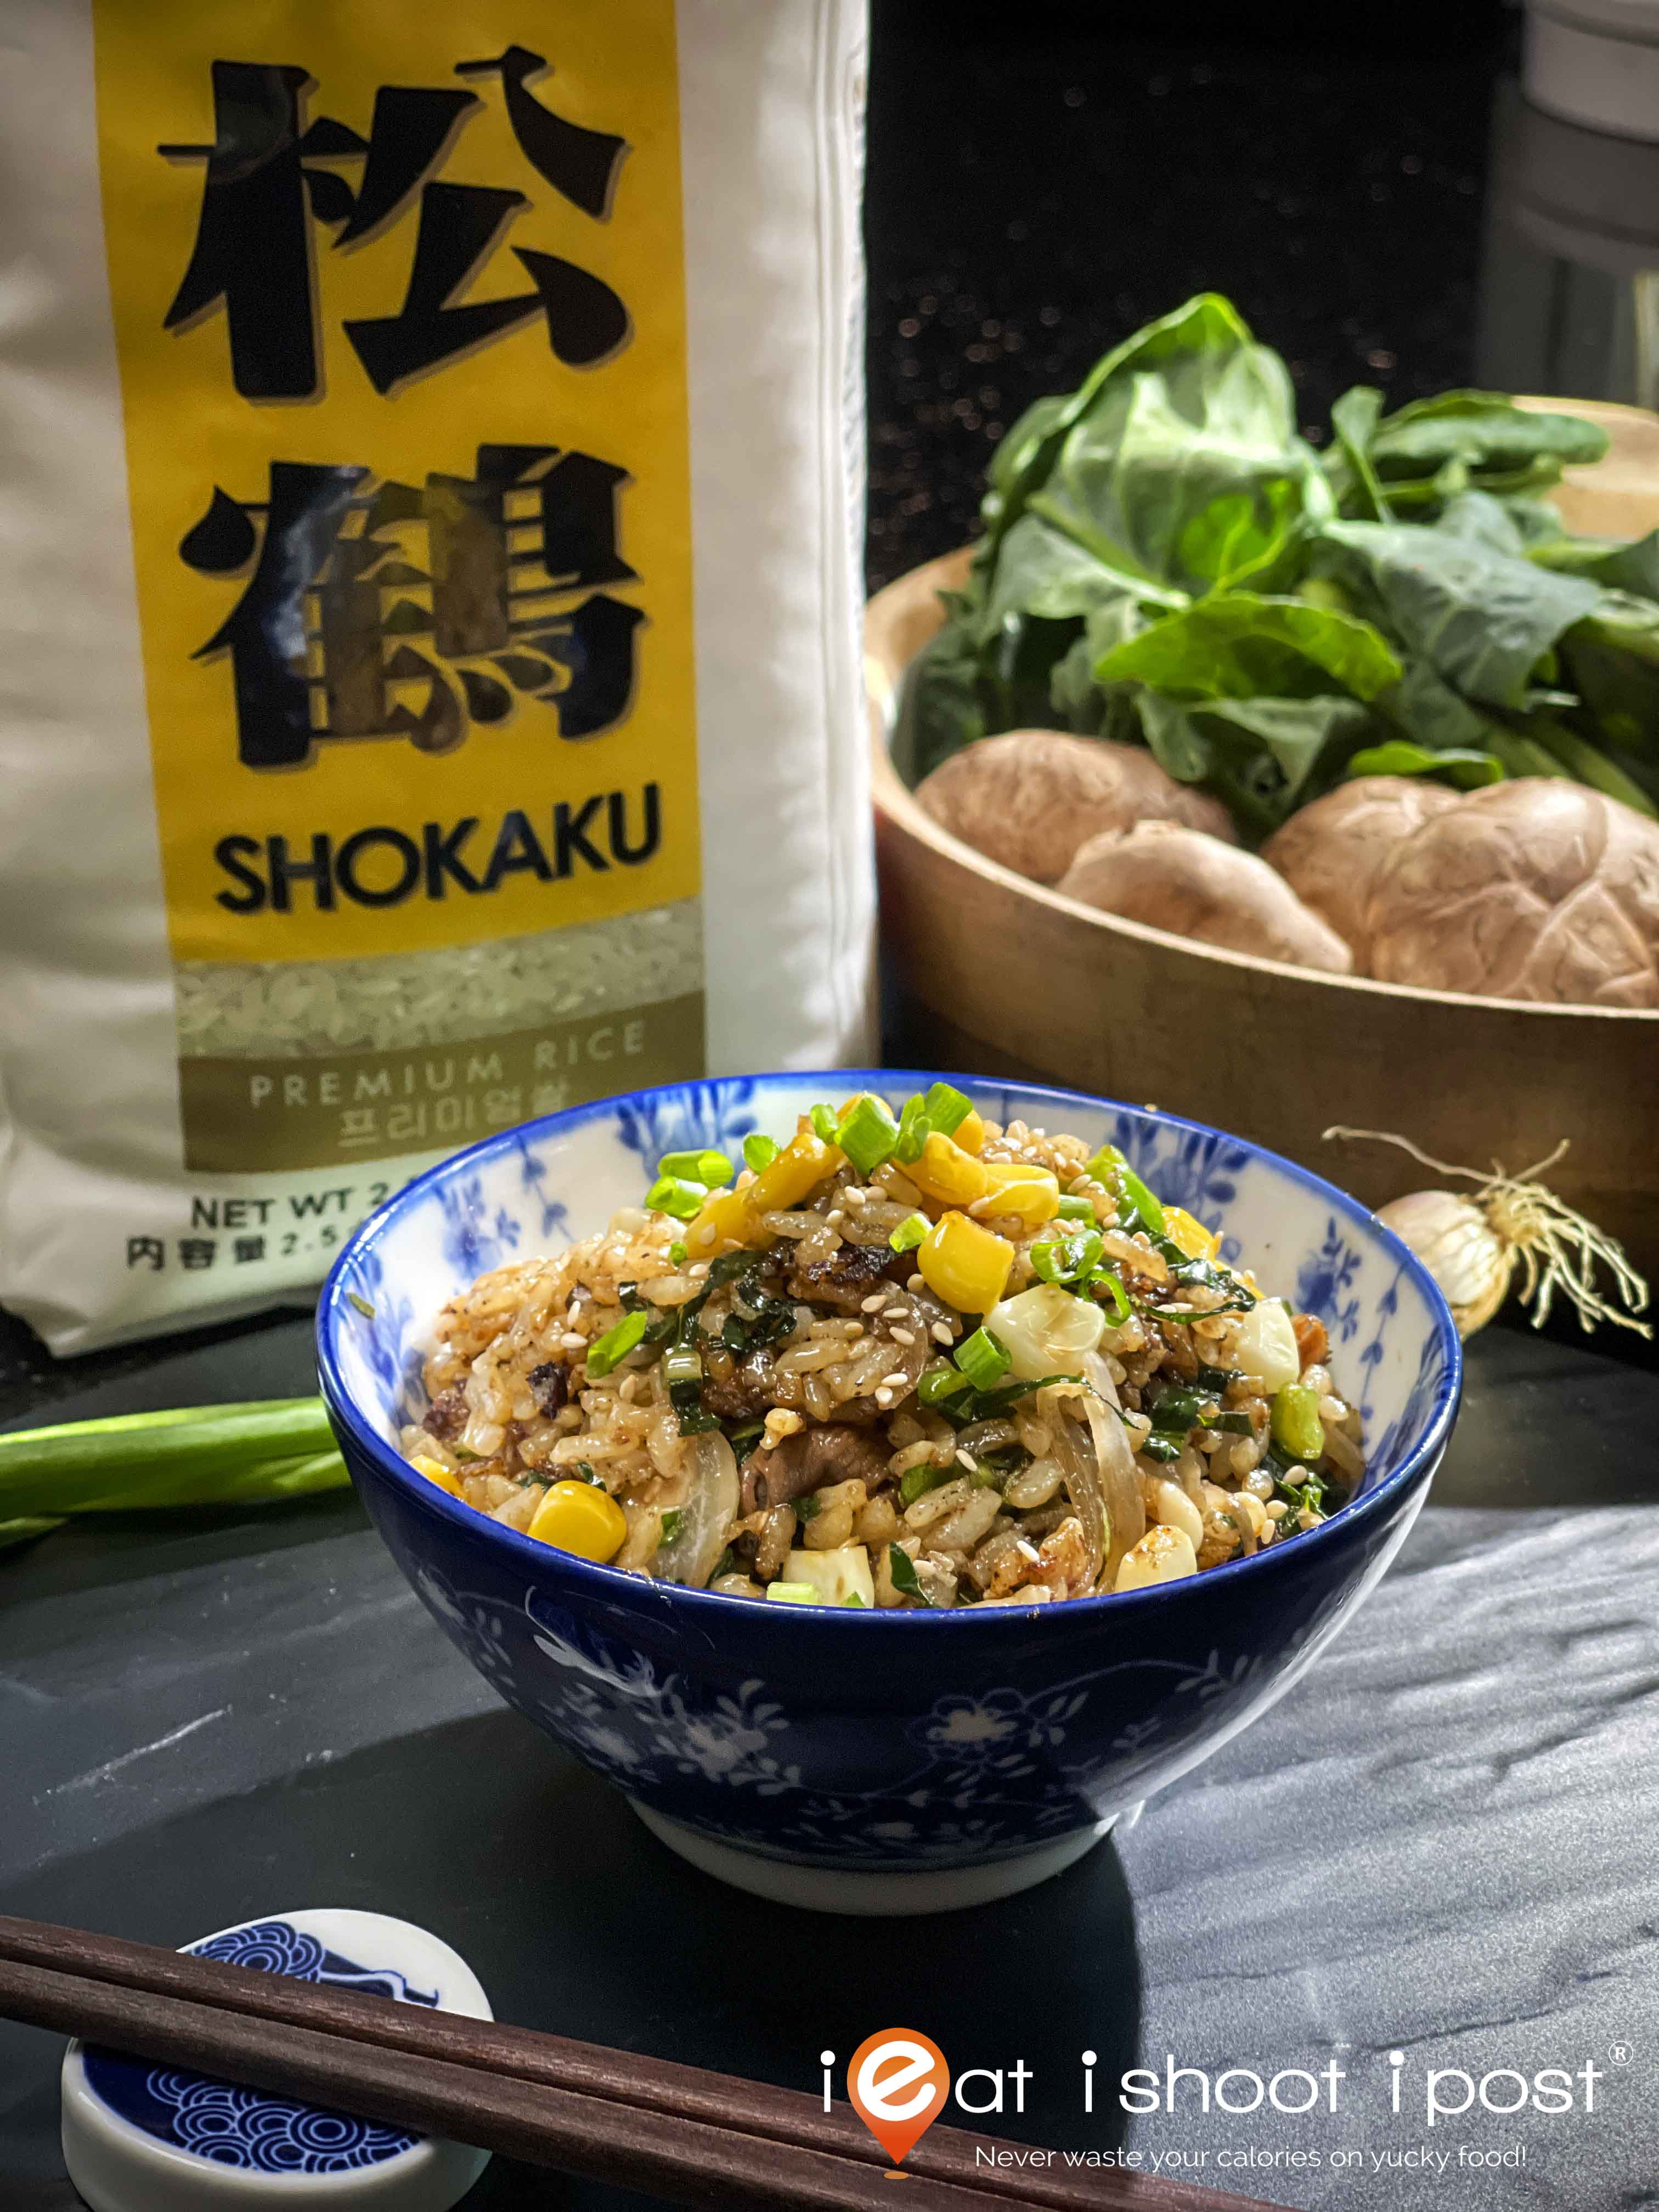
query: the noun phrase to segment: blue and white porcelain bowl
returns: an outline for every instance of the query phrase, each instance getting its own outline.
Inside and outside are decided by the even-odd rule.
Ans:
[[[1369,1470],[1358,1496],[1322,1526],[1264,1553],[1144,1592],[1031,1607],[872,1613],[764,1605],[654,1583],[550,1549],[465,1507],[407,1467],[395,1447],[400,1425],[425,1403],[419,1375],[431,1322],[443,1304],[483,1271],[593,1233],[620,1205],[638,1203],[661,1152],[787,1133],[813,1101],[866,1087],[897,1103],[935,1074],[894,1071],[783,1073],[676,1085],[587,1105],[503,1133],[456,1155],[395,1194],[349,1242],[327,1282],[318,1316],[321,1384],[356,1486],[399,1565],[450,1638],[507,1700],[626,1792],[647,1825],[688,1858],[757,1893],[831,1910],[901,1912],[971,1905],[1027,1887],[1080,1856],[1109,1826],[1257,1717],[1305,1671],[1386,1570],[1419,1510],[1456,1415],[1461,1348],[1446,1304],[1419,1261],[1356,1200],[1283,1158],[1203,1126],[1061,1091],[951,1076],[985,1115],[1116,1143],[1159,1195],[1225,1231],[1225,1251],[1326,1323],[1338,1386],[1362,1408]]]

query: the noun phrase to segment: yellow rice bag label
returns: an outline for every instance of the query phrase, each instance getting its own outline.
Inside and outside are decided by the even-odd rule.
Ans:
[[[407,958],[674,909],[696,940],[699,865],[678,95],[672,0],[410,6],[407,0],[296,0],[251,11],[239,0],[168,0],[160,10],[95,0],[99,155],[128,464],[142,645],[168,918],[187,1060],[398,1048],[468,1034],[465,980],[439,961],[423,992]],[[235,1069],[185,1084],[186,1158],[232,1158]],[[678,1004],[652,1074],[696,1072],[701,957],[693,940],[659,995]],[[326,1108],[306,1137],[291,1114],[270,1164],[343,1156]],[[526,1038],[541,1009],[504,1004],[477,1025]],[[592,1010],[580,998],[547,1010],[568,1024]],[[377,982],[392,1025],[372,1019]]]

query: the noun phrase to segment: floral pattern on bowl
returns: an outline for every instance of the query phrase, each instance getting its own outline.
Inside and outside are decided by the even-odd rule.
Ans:
[[[1355,1200],[1245,1141],[1173,1117],[1034,1087],[952,1076],[987,1115],[1116,1143],[1159,1194],[1224,1231],[1226,1249],[1327,1322],[1338,1381],[1363,1408],[1369,1472],[1359,1496],[1315,1533],[1164,1589],[1043,1607],[866,1614],[749,1603],[660,1586],[549,1550],[469,1510],[406,1468],[393,1448],[400,1422],[420,1408],[423,1332],[487,1246],[499,1259],[558,1248],[637,1202],[661,1150],[736,1144],[753,1128],[782,1135],[813,1100],[869,1088],[896,1104],[934,1074],[873,1071],[708,1080],[586,1106],[477,1146],[410,1185],[358,1231],[336,1265],[318,1317],[323,1383],[353,1476],[394,1557],[441,1626],[505,1698],[653,1812],[739,1850],[811,1867],[898,1871],[985,1866],[1099,1826],[1197,1763],[1285,1693],[1384,1571],[1418,1510],[1455,1414],[1462,1363],[1450,1315],[1421,1266]]]

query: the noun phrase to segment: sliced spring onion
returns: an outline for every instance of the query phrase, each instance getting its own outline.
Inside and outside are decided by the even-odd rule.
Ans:
[[[576,1474],[582,1481],[592,1486],[602,1488],[607,1487],[590,1461],[581,1460],[576,1463]]]
[[[1028,1255],[1040,1279],[1052,1285],[1068,1285],[1079,1283],[1101,1261],[1104,1246],[1100,1233],[1091,1227],[1069,1237],[1052,1237],[1032,1243]]]
[[[947,1400],[972,1388],[969,1377],[957,1368],[941,1363],[927,1370],[919,1381],[916,1394],[920,1402],[929,1408],[938,1408]]]
[[[1094,1297],[1103,1297],[1111,1308],[1112,1326],[1121,1326],[1130,1318],[1132,1308],[1127,1291],[1119,1275],[1109,1268],[1099,1267],[1091,1276],[1088,1287]]]
[[[646,1206],[649,1210],[667,1214],[679,1220],[690,1221],[701,1211],[708,1194],[707,1186],[663,1174],[653,1182],[647,1194]]]
[[[836,1146],[837,1139],[837,1124],[836,1117],[830,1107],[822,1103],[816,1103],[810,1109],[809,1118],[811,1125],[821,1140],[827,1146]]]
[[[649,1323],[644,1312],[628,1313],[623,1320],[588,1346],[586,1363],[589,1376],[599,1378],[607,1375],[641,1342]]]
[[[687,1247],[682,1243],[675,1241],[671,1243],[668,1250],[668,1257],[672,1265],[678,1267],[684,1265],[688,1258]]]
[[[919,1092],[908,1099],[902,1109],[894,1156],[900,1163],[908,1164],[920,1158],[928,1135],[933,1133],[933,1126],[925,1109],[926,1101]]]
[[[1316,1463],[1323,1455],[1325,1449],[1324,1429],[1319,1413],[1319,1392],[1310,1386],[1291,1382],[1279,1389],[1272,1401],[1271,1431],[1273,1441],[1293,1459],[1306,1463]]]
[[[1243,1411],[1221,1410],[1206,1419],[1202,1425],[1211,1431],[1247,1437],[1254,1436],[1254,1428],[1249,1414]]]
[[[767,1586],[766,1596],[769,1601],[795,1604],[812,1604],[819,1602],[819,1595],[811,1583],[775,1581]]]
[[[321,1399],[313,1397],[125,1415],[0,1434],[0,1541],[21,1541],[73,1513],[219,1504],[260,1504],[344,1486],[348,1480]]]
[[[1162,1206],[1144,1182],[1135,1175],[1120,1149],[1109,1145],[1103,1146],[1089,1162],[1086,1173],[1109,1188],[1116,1188],[1131,1216],[1151,1237],[1162,1237],[1166,1230]]]
[[[855,1101],[837,1127],[834,1141],[860,1174],[868,1176],[891,1156],[897,1139],[898,1127],[884,1102],[866,1093]]]
[[[907,1508],[918,1498],[954,1478],[956,1469],[929,1465],[921,1465],[911,1468],[901,1478],[899,1493],[902,1506]]]
[[[989,1389],[1007,1370],[1012,1362],[1007,1350],[996,1336],[981,1326],[957,1347],[954,1355],[957,1366],[976,1389]]]
[[[666,1509],[661,1516],[659,1547],[672,1543],[677,1539],[684,1524],[684,1516],[683,1508]]]
[[[928,1234],[932,1225],[927,1217],[920,1212],[913,1212],[892,1231],[888,1240],[890,1247],[896,1253],[903,1253],[917,1248]]]
[[[1093,1225],[1095,1219],[1094,1206],[1086,1196],[1062,1194],[1058,1202],[1057,1216],[1060,1219],[1083,1222]]]
[[[757,1175],[778,1157],[780,1147],[773,1139],[762,1133],[757,1133],[744,1138],[742,1149],[746,1165]]]
[[[732,1180],[733,1170],[731,1161],[722,1153],[714,1150],[696,1150],[665,1154],[659,1163],[659,1176],[701,1183],[707,1188],[722,1188]]]
[[[939,1082],[931,1086],[923,1103],[924,1110],[933,1131],[947,1136],[951,1136],[973,1110],[971,1102],[962,1093],[949,1084]]]
[[[1139,1447],[1139,1453],[1158,1462],[1168,1462],[1178,1458],[1183,1447],[1179,1438],[1155,1431],[1144,1439]]]
[[[869,1609],[864,1598],[858,1590],[849,1590],[842,1601],[843,1606],[866,1609]]]

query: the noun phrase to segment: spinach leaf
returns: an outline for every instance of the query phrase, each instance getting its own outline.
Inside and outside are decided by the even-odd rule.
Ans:
[[[916,1599],[927,1609],[936,1609],[935,1602],[921,1582],[909,1556],[896,1540],[889,1546],[889,1571],[894,1586],[901,1594]]]
[[[1435,750],[1409,739],[1392,738],[1378,745],[1361,749],[1349,759],[1344,775],[1348,779],[1375,775],[1426,776],[1440,778],[1460,790],[1471,790],[1503,781],[1506,771],[1495,755],[1485,750],[1455,748]]]
[[[1643,760],[1659,761],[1659,605],[1620,590],[1602,592],[1593,613],[1566,633],[1562,641],[1562,656],[1575,690],[1581,696],[1605,738]]]
[[[1238,592],[1213,593],[1180,614],[1164,618],[1106,653],[1097,665],[1096,675],[1102,683],[1133,678],[1177,697],[1243,700],[1267,694],[1303,701],[1329,693],[1332,679],[1355,696],[1369,700],[1399,679],[1402,667],[1384,638],[1370,623],[1297,599],[1267,597]]]
[[[1298,802],[1337,781],[1352,756],[1382,732],[1367,708],[1352,697],[1222,699],[1180,703],[1149,689],[1139,698],[1141,721],[1148,745],[1166,772],[1182,782],[1208,781],[1249,827],[1263,834],[1278,826]]]
[[[1323,463],[1341,513],[1365,520],[1388,523],[1392,518],[1386,495],[1371,462],[1369,447],[1383,406],[1383,393],[1371,386],[1352,386],[1333,404],[1330,422],[1338,443]]]
[[[1337,521],[1325,526],[1321,550],[1322,566],[1350,588],[1382,628],[1468,699],[1498,707],[1520,708],[1537,664],[1571,627],[1592,613],[1604,596],[1597,585],[1540,570],[1524,556],[1498,551],[1486,539],[1454,529]]]
[[[1396,498],[1395,483],[1414,482],[1420,487],[1433,479],[1448,463],[1461,463],[1484,490],[1503,489],[1503,483],[1484,480],[1520,477],[1541,484],[1555,481],[1563,465],[1595,462],[1607,452],[1607,434],[1582,417],[1520,407],[1508,395],[1459,389],[1410,404],[1378,423],[1369,442],[1369,456],[1391,500]]]
[[[1632,543],[1560,535],[1559,518],[1551,512],[1559,533],[1553,538],[1533,540],[1527,544],[1528,556],[1542,568],[1587,578],[1612,591],[1639,596],[1650,601],[1659,600],[1659,530]]]
[[[957,613],[908,664],[901,682],[890,749],[896,769],[911,785],[920,781],[944,760],[996,727],[988,718],[981,691],[979,656],[971,618]]]

